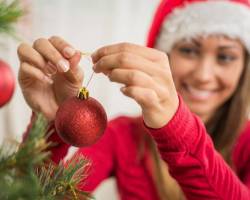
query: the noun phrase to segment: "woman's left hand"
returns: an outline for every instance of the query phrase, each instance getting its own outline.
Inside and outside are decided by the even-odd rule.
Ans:
[[[108,76],[111,81],[124,84],[125,86],[121,88],[123,94],[132,98],[141,106],[144,121],[147,126],[153,128],[160,128],[167,124],[174,115],[178,107],[179,101],[172,77],[167,55],[161,51],[133,44],[123,43],[103,47],[99,49],[91,56],[94,64],[93,68],[96,73],[103,73]]]

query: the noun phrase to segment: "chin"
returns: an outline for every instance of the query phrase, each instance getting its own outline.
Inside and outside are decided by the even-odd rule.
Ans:
[[[190,102],[186,102],[186,103],[191,111],[197,115],[200,116],[208,115],[210,113],[215,111],[213,110],[217,110],[213,107],[215,106],[210,106],[206,104],[201,104]]]
[[[184,101],[188,106],[191,111],[197,115],[202,118],[204,118],[204,116],[212,116],[216,111],[226,100],[226,91],[222,89],[205,90],[197,89],[191,89],[184,85],[183,87],[179,88],[178,92],[182,97]]]

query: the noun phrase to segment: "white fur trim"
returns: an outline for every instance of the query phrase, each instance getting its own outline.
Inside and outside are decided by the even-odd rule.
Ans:
[[[163,24],[160,34],[156,42],[156,48],[166,52],[170,51],[176,42],[186,38],[192,38],[198,36],[205,36],[213,34],[222,34],[227,36],[231,38],[239,39],[245,45],[246,49],[250,52],[250,8],[244,5],[227,0],[211,0],[209,1],[189,4],[183,8],[178,8],[173,11],[167,18]]]

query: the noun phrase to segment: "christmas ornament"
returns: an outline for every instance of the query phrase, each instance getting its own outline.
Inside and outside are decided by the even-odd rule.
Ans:
[[[7,103],[11,98],[14,92],[15,84],[15,77],[9,65],[3,61],[1,59],[0,62],[0,107],[1,107]]]
[[[77,97],[70,98],[63,103],[59,108],[56,114],[55,125],[57,131],[62,140],[67,143],[77,147],[82,147],[91,145],[97,142],[98,139],[102,136],[107,125],[107,116],[105,111],[102,106],[98,101],[91,97],[89,97],[89,93],[85,87],[81,88]]]

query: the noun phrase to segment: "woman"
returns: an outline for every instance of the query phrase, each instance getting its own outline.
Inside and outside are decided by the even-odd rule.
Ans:
[[[191,0],[187,1],[175,0],[166,0],[161,2],[156,14],[149,34],[148,47],[154,47],[155,49],[125,43],[102,47],[92,54],[94,72],[106,74],[111,81],[125,84],[121,89],[123,94],[132,98],[142,107],[142,117],[136,118],[120,117],[109,122],[108,127],[103,137],[93,146],[86,148],[80,148],[77,153],[85,155],[91,159],[93,163],[91,172],[82,188],[91,191],[103,180],[112,175],[116,176],[119,193],[122,199],[205,199],[242,200],[250,199],[250,125],[247,121],[250,93],[249,86],[250,68],[249,64],[250,42],[250,3],[246,0],[219,1]],[[57,162],[66,155],[69,145],[62,142],[55,132],[53,122],[58,107],[66,98],[75,94],[82,81],[82,75],[77,66],[80,59],[80,53],[62,39],[55,36],[49,39],[39,39],[35,41],[32,47],[27,44],[20,44],[18,51],[21,64],[19,75],[19,80],[25,99],[34,112],[42,112],[51,123],[51,128],[54,132],[50,139],[59,143],[52,151],[52,160]],[[47,75],[51,66],[57,67],[59,72],[51,78]]]

